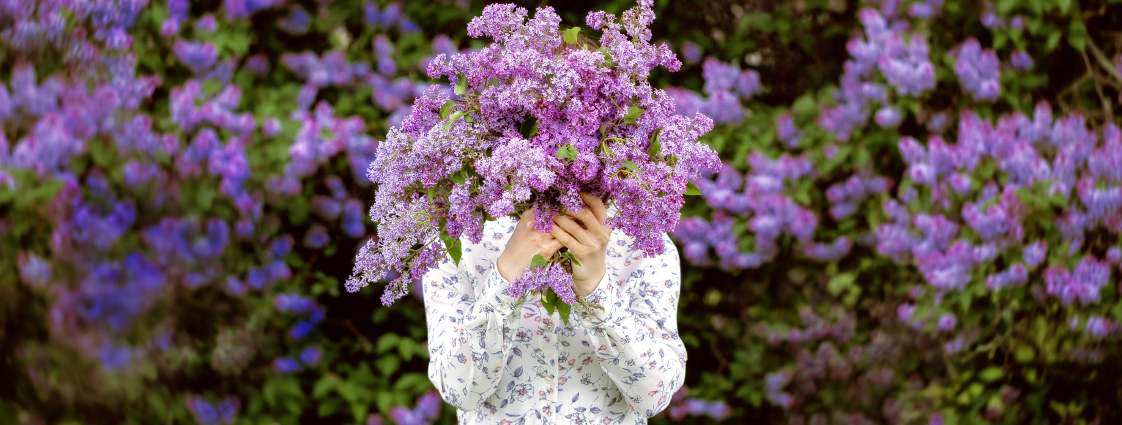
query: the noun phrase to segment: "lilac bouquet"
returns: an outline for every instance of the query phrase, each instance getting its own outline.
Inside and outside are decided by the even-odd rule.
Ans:
[[[381,300],[386,306],[407,293],[408,284],[436,266],[445,254],[459,263],[461,236],[478,244],[486,221],[535,209],[535,228],[549,233],[555,216],[584,207],[578,192],[587,191],[613,205],[617,213],[604,223],[632,237],[631,247],[651,256],[663,253],[662,233],[672,230],[679,220],[684,195],[701,194],[690,182],[704,171],[715,172],[722,166],[715,151],[698,140],[714,126],[708,116],[676,116],[674,98],[646,81],[651,70],[660,65],[676,72],[682,65],[666,45],[651,45],[649,25],[655,20],[651,0],[640,0],[638,6],[624,12],[620,20],[604,11],[588,13],[586,23],[601,35],[598,48],[593,40],[579,35],[581,28],[559,29],[560,17],[549,7],[539,8],[527,22],[527,10],[511,5],[490,5],[467,25],[471,37],[489,36],[496,42],[474,53],[436,56],[427,68],[431,78],[448,77],[453,90],[434,86],[416,100],[410,115],[388,133],[367,173],[379,187],[370,214],[378,226],[378,237],[363,245],[347,289],[353,292],[396,271]],[[550,310],[558,298],[567,305],[575,300],[570,273],[572,255],[563,251],[552,258],[536,258],[530,271],[512,285],[513,296],[540,291]]]

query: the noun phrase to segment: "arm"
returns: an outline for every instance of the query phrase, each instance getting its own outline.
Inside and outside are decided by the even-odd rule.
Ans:
[[[664,236],[667,252],[655,258],[641,260],[645,265],[629,276],[614,276],[618,271],[609,269],[597,288],[585,298],[588,302],[604,307],[603,311],[596,309],[590,312],[579,306],[574,306],[575,315],[587,331],[593,348],[603,370],[627,398],[627,402],[633,409],[650,417],[665,409],[674,394],[684,381],[687,356],[685,348],[679,337],[676,321],[680,287],[680,265],[677,250],[668,237]]]
[[[475,270],[457,267],[448,257],[442,258],[440,267],[425,274],[423,281],[430,354],[429,376],[444,400],[462,410],[474,411],[497,390],[502,374],[502,370],[509,360],[514,348],[509,330],[514,327],[524,297],[516,298],[510,295],[510,282],[521,277],[535,255],[552,256],[562,245],[550,235],[538,232],[533,225],[534,210],[530,210],[518,224],[503,248],[502,254],[494,261],[481,257],[480,251],[473,252],[465,239],[464,262],[477,265]]]
[[[445,401],[462,410],[473,411],[495,392],[502,375],[502,370],[511,354],[512,340],[508,331],[516,321],[522,300],[508,295],[509,282],[502,278],[493,266],[477,279],[481,280],[477,284],[470,271],[462,270],[446,257],[439,267],[426,274],[423,280],[430,360],[429,377]],[[476,297],[475,285],[479,287],[480,296]]]

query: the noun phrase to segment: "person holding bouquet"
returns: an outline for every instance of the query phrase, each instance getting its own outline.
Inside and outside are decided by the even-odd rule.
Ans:
[[[698,139],[712,129],[713,121],[702,114],[676,115],[673,97],[646,80],[657,65],[675,72],[682,65],[665,44],[651,45],[652,0],[642,0],[618,17],[601,11],[587,14],[586,24],[599,35],[598,42],[580,36],[581,26],[561,30],[559,15],[543,6],[527,21],[528,10],[509,4],[492,4],[468,24],[469,37],[490,36],[495,42],[478,51],[434,58],[427,69],[431,78],[448,77],[449,86],[435,85],[415,101],[410,115],[388,133],[367,173],[378,188],[370,213],[379,233],[361,248],[347,289],[352,292],[392,275],[381,302],[388,305],[408,293],[411,282],[421,281],[429,332],[430,378],[444,400],[458,408],[460,423],[495,424],[642,424],[666,407],[683,383],[687,355],[677,330],[680,271],[678,252],[666,233],[679,222],[685,195],[701,194],[691,180],[721,168],[717,154]]]
[[[668,405],[674,392],[683,384],[687,354],[678,334],[676,320],[680,284],[679,257],[673,243],[664,235],[665,251],[652,259],[627,248],[627,236],[603,224],[609,212],[601,200],[583,192],[584,209],[555,217],[552,233],[541,233],[535,228],[531,210],[520,220],[505,218],[485,224],[484,240],[476,245],[464,240],[463,257],[458,266],[449,258],[421,279],[428,324],[430,357],[429,376],[445,400],[460,409],[460,423],[554,423],[641,424]],[[574,320],[565,325],[557,313],[547,314],[539,295],[521,298],[510,295],[511,282],[520,278],[536,254],[548,258],[563,247],[573,253],[581,265],[571,268],[576,295],[604,310],[574,305]]]

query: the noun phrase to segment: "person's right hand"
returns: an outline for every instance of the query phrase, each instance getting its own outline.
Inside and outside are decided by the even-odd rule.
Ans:
[[[511,282],[521,277],[530,265],[534,256],[539,254],[547,259],[551,258],[562,245],[552,234],[539,232],[534,226],[534,215],[535,211],[532,209],[524,212],[513,233],[496,263],[497,270],[502,278]]]

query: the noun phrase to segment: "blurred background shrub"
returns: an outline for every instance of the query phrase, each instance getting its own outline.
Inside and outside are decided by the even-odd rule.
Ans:
[[[686,387],[653,423],[789,423],[793,424],[1118,423],[1122,418],[1122,301],[1119,297],[1122,223],[1122,134],[1116,126],[1122,87],[1122,0],[957,0],[656,1],[655,39],[669,43],[686,65],[678,73],[656,72],[653,81],[676,96],[680,113],[703,112],[720,124],[705,140],[723,156],[726,169],[699,184],[704,195],[688,205],[674,235],[685,260],[679,326],[690,355]],[[341,294],[358,243],[374,235],[365,211],[374,193],[363,173],[381,139],[432,82],[423,71],[431,57],[484,45],[465,36],[466,23],[486,4],[473,1],[398,2],[349,0],[0,0],[0,298],[0,423],[142,424],[453,423],[456,413],[440,401],[428,380],[423,309],[419,296],[381,308],[377,289]],[[631,1],[553,3],[568,27],[582,25],[587,11],[621,12]]]

